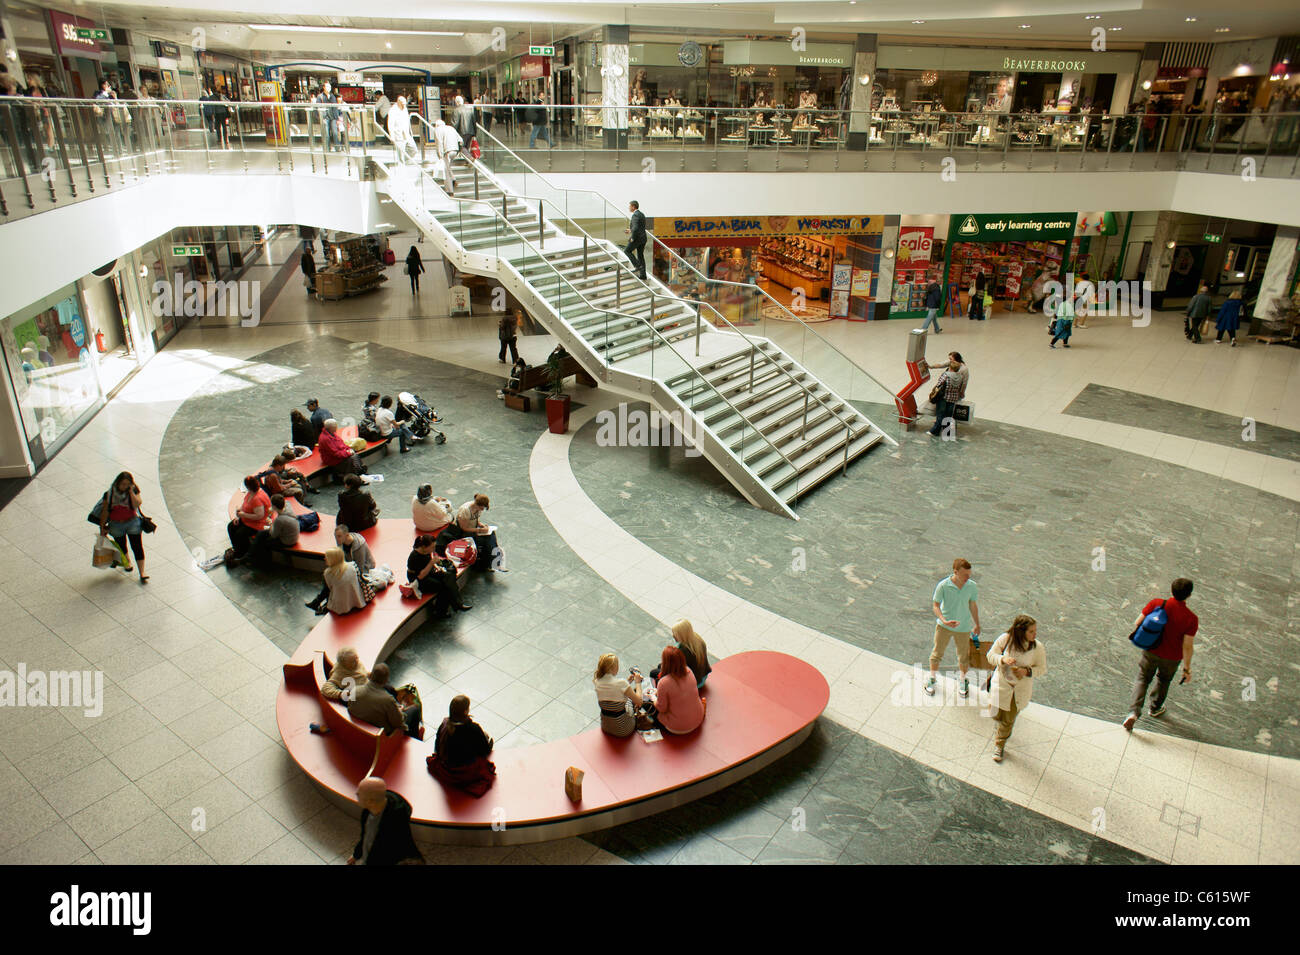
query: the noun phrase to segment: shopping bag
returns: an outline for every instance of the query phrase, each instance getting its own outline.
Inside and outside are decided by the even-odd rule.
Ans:
[[[92,549],[92,567],[104,569],[110,569],[119,563],[126,563],[122,553],[113,540],[105,535],[98,535]]]
[[[978,641],[974,638],[970,636],[970,668],[977,670],[982,671],[991,669],[988,663],[987,656],[987,650],[989,645],[987,641]]]
[[[392,249],[388,249],[383,252],[384,265],[391,265],[395,264],[395,254]]]
[[[470,144],[470,155],[476,160],[481,157],[481,147],[476,137],[471,137]]]

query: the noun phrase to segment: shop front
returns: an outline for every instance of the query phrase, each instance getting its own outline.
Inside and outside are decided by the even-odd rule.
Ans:
[[[1140,62],[1139,52],[1094,52],[1090,50],[1023,50],[883,45],[879,49],[874,87],[880,110],[907,113],[932,112],[1044,113],[1117,112],[1127,107],[1128,83],[1117,81],[1132,76]]]
[[[951,316],[969,314],[971,293],[981,272],[985,278],[985,292],[994,299],[993,309],[985,309],[986,316],[992,311],[1015,312],[1019,303],[1027,298],[1034,281],[1042,275],[1045,279],[1065,274],[1070,267],[1071,240],[1076,237],[1077,212],[1056,213],[956,214],[949,218],[944,258],[946,308],[944,314]]]
[[[672,252],[656,251],[655,272],[681,296],[699,295],[721,297],[728,306],[758,300],[703,282],[703,276],[721,282],[756,285],[808,323],[839,318],[865,320],[873,318],[884,218],[879,216],[766,216],[715,218],[657,218],[654,232]],[[762,316],[744,308],[722,311],[736,324],[753,324],[761,318],[784,318],[783,310],[767,305]]]
[[[931,273],[937,277],[944,260],[949,221],[949,216],[933,215],[901,216],[893,272],[890,318],[913,318],[925,315],[924,298]]]

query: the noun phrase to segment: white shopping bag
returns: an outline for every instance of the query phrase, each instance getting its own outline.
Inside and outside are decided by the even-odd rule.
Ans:
[[[113,540],[105,535],[98,535],[92,549],[92,567],[104,569],[110,569],[119,563],[125,563],[122,553]]]

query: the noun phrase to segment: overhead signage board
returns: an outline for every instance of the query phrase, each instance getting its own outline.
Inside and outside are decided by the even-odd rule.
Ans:
[[[109,40],[109,35],[107,30],[95,28],[77,28],[76,32],[78,39],[103,40]]]
[[[952,216],[949,229],[950,241],[989,242],[1016,240],[1063,240],[1073,238],[1077,213],[1073,212],[1055,213],[1003,214],[959,214]]]
[[[172,254],[179,257],[192,256],[198,256],[204,254],[201,245],[174,245],[172,248]]]
[[[797,51],[789,41],[723,41],[723,65],[788,66],[811,66],[837,68],[850,68],[853,61],[854,49],[852,44],[808,43],[801,45],[805,48]]]
[[[752,236],[861,234],[880,233],[883,227],[883,216],[842,215],[838,216],[772,216],[685,218],[663,218],[662,222],[667,225],[666,231],[657,234],[679,238],[732,238]]]
[[[555,47],[551,45],[535,45],[529,47],[529,55],[534,56],[551,57],[555,57]]]
[[[1093,52],[1089,50],[1024,50],[881,45],[878,55],[877,69],[909,69],[913,70],[1015,72],[1107,74],[1135,72],[1140,62],[1140,52]]]

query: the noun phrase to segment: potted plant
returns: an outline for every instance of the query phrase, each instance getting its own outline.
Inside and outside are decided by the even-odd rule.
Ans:
[[[563,434],[568,432],[571,398],[563,392],[563,383],[562,364],[568,356],[561,348],[557,348],[547,359],[546,365],[548,376],[548,393],[546,399],[546,407],[549,432],[557,434]]]

